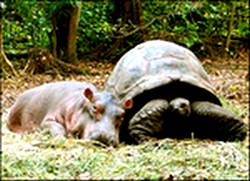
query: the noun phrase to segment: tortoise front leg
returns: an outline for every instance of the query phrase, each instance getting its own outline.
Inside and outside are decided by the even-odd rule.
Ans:
[[[203,138],[207,138],[215,140],[229,141],[244,140],[247,134],[247,125],[234,114],[228,110],[218,105],[214,104],[210,102],[196,101],[191,104],[192,113],[191,116],[192,124],[192,128],[194,133],[194,137]]]
[[[128,126],[129,136],[133,143],[138,144],[148,140],[156,139],[162,133],[163,129],[164,119],[166,112],[168,108],[168,103],[166,100],[162,99],[156,99],[149,102],[140,109],[132,118],[129,122]]]

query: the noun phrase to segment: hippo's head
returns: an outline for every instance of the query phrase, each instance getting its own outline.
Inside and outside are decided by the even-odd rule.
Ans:
[[[128,99],[124,101],[121,101],[114,97],[111,93],[107,92],[93,92],[91,89],[87,88],[84,91],[84,95],[86,99],[83,104],[80,104],[81,107],[85,107],[78,113],[82,116],[77,116],[78,118],[75,123],[73,131],[82,139],[96,140],[101,142],[107,145],[116,146],[119,142],[119,138],[120,126],[123,120],[126,109],[130,109],[132,107],[133,103],[132,99]]]

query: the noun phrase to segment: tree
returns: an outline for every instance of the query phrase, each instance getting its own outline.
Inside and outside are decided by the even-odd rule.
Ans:
[[[236,7],[236,3],[234,2],[232,2],[231,7],[231,13],[229,21],[228,30],[226,42],[226,46],[225,48],[228,53],[229,51],[229,49],[231,41],[232,32],[234,28],[234,18]]]
[[[117,22],[117,21],[120,17],[122,20],[122,26],[127,26],[126,31],[126,33],[123,32],[123,34],[124,38],[132,35],[136,35],[139,40],[143,39],[143,29],[141,29],[144,23],[142,15],[142,11],[141,2],[140,0],[114,0],[114,7],[115,5],[113,16],[113,22]],[[134,37],[131,38],[134,39]]]
[[[145,29],[143,27],[144,23],[142,13],[142,7],[141,0],[113,0],[114,8],[113,14],[112,16],[112,20],[114,24],[118,24],[116,33],[114,35],[114,42],[112,46],[106,54],[106,57],[110,55],[119,48],[122,49],[116,57],[119,57],[126,51],[136,44],[137,44],[143,41],[145,33]]]
[[[53,27],[52,34],[52,53],[54,57],[61,59],[67,62],[73,62],[75,61],[77,57],[76,50],[76,36],[79,20],[80,18],[81,2],[69,2],[65,3],[60,3],[55,9],[52,13],[52,17],[51,18]]]
[[[8,66],[9,66],[11,70],[14,74],[16,76],[18,76],[18,72],[15,69],[13,65],[9,59],[7,57],[4,51],[3,42],[3,32],[2,34],[3,26],[3,22],[2,18],[3,14],[2,15],[3,11],[4,7],[5,9],[5,4],[1,2],[0,3],[0,11],[1,9],[0,14],[0,58],[1,64],[4,60]]]
[[[142,14],[141,1],[139,0],[114,0],[114,3],[115,7],[113,20],[115,21],[120,17],[124,23],[133,23],[134,25],[141,26],[143,23]]]

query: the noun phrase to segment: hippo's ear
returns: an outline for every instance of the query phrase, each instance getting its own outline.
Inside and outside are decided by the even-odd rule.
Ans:
[[[94,97],[94,93],[93,92],[90,88],[86,88],[84,91],[84,94],[87,99],[92,102],[93,102]]]
[[[129,98],[124,101],[123,102],[123,108],[126,109],[131,109],[133,106],[133,100],[130,98]]]

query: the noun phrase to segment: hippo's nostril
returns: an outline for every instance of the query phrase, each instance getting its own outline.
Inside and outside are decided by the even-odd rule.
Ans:
[[[108,136],[104,134],[93,134],[95,135],[91,135],[90,138],[92,140],[98,141],[108,146],[115,146],[113,147],[117,146],[118,142],[115,138],[114,136]]]
[[[109,139],[109,145],[111,145],[115,147],[118,145],[118,141],[115,139],[111,139],[113,138]]]

